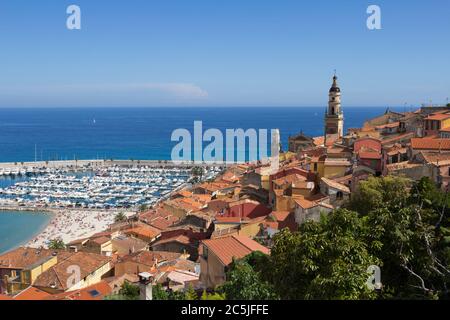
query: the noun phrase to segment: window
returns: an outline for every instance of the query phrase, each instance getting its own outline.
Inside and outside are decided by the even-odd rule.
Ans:
[[[338,190],[336,197],[337,200],[342,200],[343,198],[343,192],[339,191]]]
[[[314,172],[317,172],[318,168],[318,167],[317,163],[314,163]]]

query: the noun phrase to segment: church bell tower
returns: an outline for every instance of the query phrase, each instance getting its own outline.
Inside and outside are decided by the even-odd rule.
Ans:
[[[337,78],[336,73],[333,78],[333,83],[330,89],[329,94],[329,98],[328,107],[325,114],[325,142],[328,135],[334,135],[339,139],[343,137],[344,125],[344,117],[343,113],[341,109],[341,91],[339,87],[337,82]]]

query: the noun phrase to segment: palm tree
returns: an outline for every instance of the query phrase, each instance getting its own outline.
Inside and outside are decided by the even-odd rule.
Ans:
[[[49,241],[48,248],[52,250],[62,250],[66,248],[66,246],[62,239],[53,239]]]
[[[117,213],[114,219],[114,220],[116,223],[121,222],[123,222],[127,220],[127,219],[126,215],[122,212],[118,212],[120,213]]]

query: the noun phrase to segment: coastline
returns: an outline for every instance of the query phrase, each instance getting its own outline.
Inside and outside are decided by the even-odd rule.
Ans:
[[[86,238],[95,234],[96,233],[104,231],[112,224],[117,213],[122,212],[127,216],[133,216],[137,211],[113,209],[115,210],[71,209],[66,208],[64,209],[52,209],[53,216],[46,227],[38,234],[32,237],[26,244],[26,246],[37,248],[42,246],[46,248],[48,240],[60,239],[66,244],[79,239]]]
[[[114,218],[117,213],[122,212],[128,216],[134,215],[137,211],[129,210],[120,210],[116,209],[112,210],[84,209],[72,209],[66,208],[62,209],[44,208],[42,211],[37,208],[17,207],[0,207],[0,214],[7,212],[21,212],[35,214],[42,214],[51,216],[48,222],[31,235],[21,242],[16,244],[10,250],[22,246],[27,246],[36,248],[41,246],[46,247],[48,241],[54,239],[62,239],[66,244],[75,240],[91,236],[96,233],[104,231],[114,222]]]
[[[0,208],[0,216],[6,214],[10,214],[15,216],[20,214],[35,215],[45,216],[47,218],[45,222],[38,228],[34,231],[26,234],[23,239],[19,241],[9,245],[4,248],[1,248],[0,253],[8,252],[22,246],[26,246],[32,239],[40,235],[49,225],[54,218],[53,214],[51,212],[42,210],[31,210],[33,209],[28,210],[23,208],[20,210]]]
[[[114,218],[117,213],[122,212],[127,216],[131,216],[137,214],[137,209],[107,209],[103,210],[97,209],[65,208],[43,208],[16,206],[0,206],[0,215],[3,212],[21,212],[35,214],[42,214],[51,216],[47,223],[25,240],[11,248],[9,250],[22,246],[35,247],[33,248],[46,247],[49,240],[60,239],[66,244],[76,240],[89,237],[105,230],[114,222]],[[172,191],[169,195],[163,196],[156,202],[159,203],[170,197],[171,195],[188,186],[187,182]]]

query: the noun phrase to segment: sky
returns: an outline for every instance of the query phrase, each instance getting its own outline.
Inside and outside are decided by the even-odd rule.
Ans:
[[[324,0],[88,0],[0,0],[0,107],[45,107],[208,106],[325,106],[332,76],[336,68],[344,106],[395,106],[445,103],[450,95],[450,0],[348,0],[344,1]],[[81,30],[67,30],[67,7],[73,3],[81,8]],[[381,30],[369,30],[366,25],[368,6],[373,4],[381,8]]]

